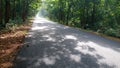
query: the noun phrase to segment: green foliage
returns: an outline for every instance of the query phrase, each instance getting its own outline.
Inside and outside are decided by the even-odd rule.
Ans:
[[[41,0],[0,0],[0,24],[1,22],[0,26],[0,30],[4,29],[4,27],[5,29],[7,24],[8,27],[13,25],[13,22],[15,24],[19,24],[26,20],[28,18],[26,17],[32,16],[37,13],[39,6],[40,8]]]
[[[47,9],[49,13],[49,17],[53,20],[60,22],[62,24],[63,24],[71,26],[78,27],[80,28],[93,30],[101,33],[104,33],[111,36],[119,37],[120,33],[120,28],[117,26],[120,26],[120,1],[118,0],[46,0],[47,5]]]
[[[106,36],[107,35],[114,36],[115,37],[119,37],[120,39],[120,29],[113,29],[111,28],[105,31]]]
[[[17,25],[13,23],[7,23],[6,25],[6,29],[10,31],[14,31],[17,27]]]
[[[10,19],[9,22],[8,24],[7,22],[5,29],[12,31],[14,31],[18,26],[23,24],[23,20],[20,18],[18,18],[14,20]]]

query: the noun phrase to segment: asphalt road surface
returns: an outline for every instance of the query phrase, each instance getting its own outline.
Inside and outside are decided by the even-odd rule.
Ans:
[[[35,19],[35,20],[31,29],[26,39],[25,38],[25,43],[23,47],[17,57],[15,63],[16,63],[14,68],[120,68],[120,42],[115,41],[104,38],[100,36],[95,35],[88,32],[86,32],[73,28],[62,25],[56,23],[43,18],[38,18],[40,19]]]

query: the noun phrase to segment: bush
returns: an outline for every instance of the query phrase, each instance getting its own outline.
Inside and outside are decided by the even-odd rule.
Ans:
[[[23,23],[22,19],[18,18],[15,20],[10,20],[9,23],[6,24],[6,29],[9,30],[14,31],[17,27],[18,25],[23,24],[22,21]]]
[[[6,29],[9,30],[14,31],[17,27],[17,25],[13,23],[7,23],[6,25]]]
[[[115,29],[111,28],[105,31],[106,36],[107,35],[116,37],[120,37],[120,29]]]

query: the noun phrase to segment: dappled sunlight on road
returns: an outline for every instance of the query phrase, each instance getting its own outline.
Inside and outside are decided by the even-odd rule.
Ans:
[[[79,55],[70,54],[70,59],[78,63],[80,63],[81,59],[81,56]]]
[[[120,62],[119,64],[120,58],[119,59],[120,54],[119,47],[120,49],[119,43],[108,40],[103,38],[99,36],[93,35],[92,34],[77,30],[77,29],[72,28],[55,23],[44,18],[35,19],[33,26],[27,38],[25,43],[28,43],[25,45],[29,45],[29,47],[24,46],[24,47],[21,51],[17,59],[17,63],[19,63],[16,67],[17,68],[23,67],[26,68],[64,68],[102,68],[119,68],[120,66]],[[23,63],[20,63],[21,61]],[[114,46],[115,45],[117,46]]]
[[[118,52],[110,48],[107,48],[100,45],[94,42],[90,41],[86,42],[80,42],[76,45],[78,46],[73,49],[80,51],[79,52],[85,53],[83,54],[88,54],[92,55],[97,58],[99,54],[100,56],[101,54],[101,58],[99,60],[98,58],[98,63],[101,64],[101,63],[105,63],[109,65],[116,65],[117,63],[117,66],[120,66],[120,63],[118,63],[120,60],[120,58],[117,56],[120,56],[120,52]]]
[[[67,35],[66,34],[65,39],[70,39],[77,40],[77,38],[75,36],[71,35]]]
[[[46,26],[42,27],[35,26],[35,27],[31,29],[33,30],[42,30],[48,27]]]

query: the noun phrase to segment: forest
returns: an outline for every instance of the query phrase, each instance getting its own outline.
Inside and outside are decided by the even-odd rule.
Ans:
[[[41,0],[0,0],[0,24],[1,22],[0,26],[0,30],[1,30],[7,27],[8,26],[14,26],[16,24],[21,24],[23,22],[29,17],[33,15],[34,17],[34,15],[38,10],[38,9],[40,6]]]
[[[96,32],[105,34],[110,36],[119,37],[120,39],[120,0],[46,0],[45,3],[47,4],[47,8],[46,8],[49,13],[49,15],[48,16],[53,20],[65,25],[81,28],[87,30],[91,30]]]

